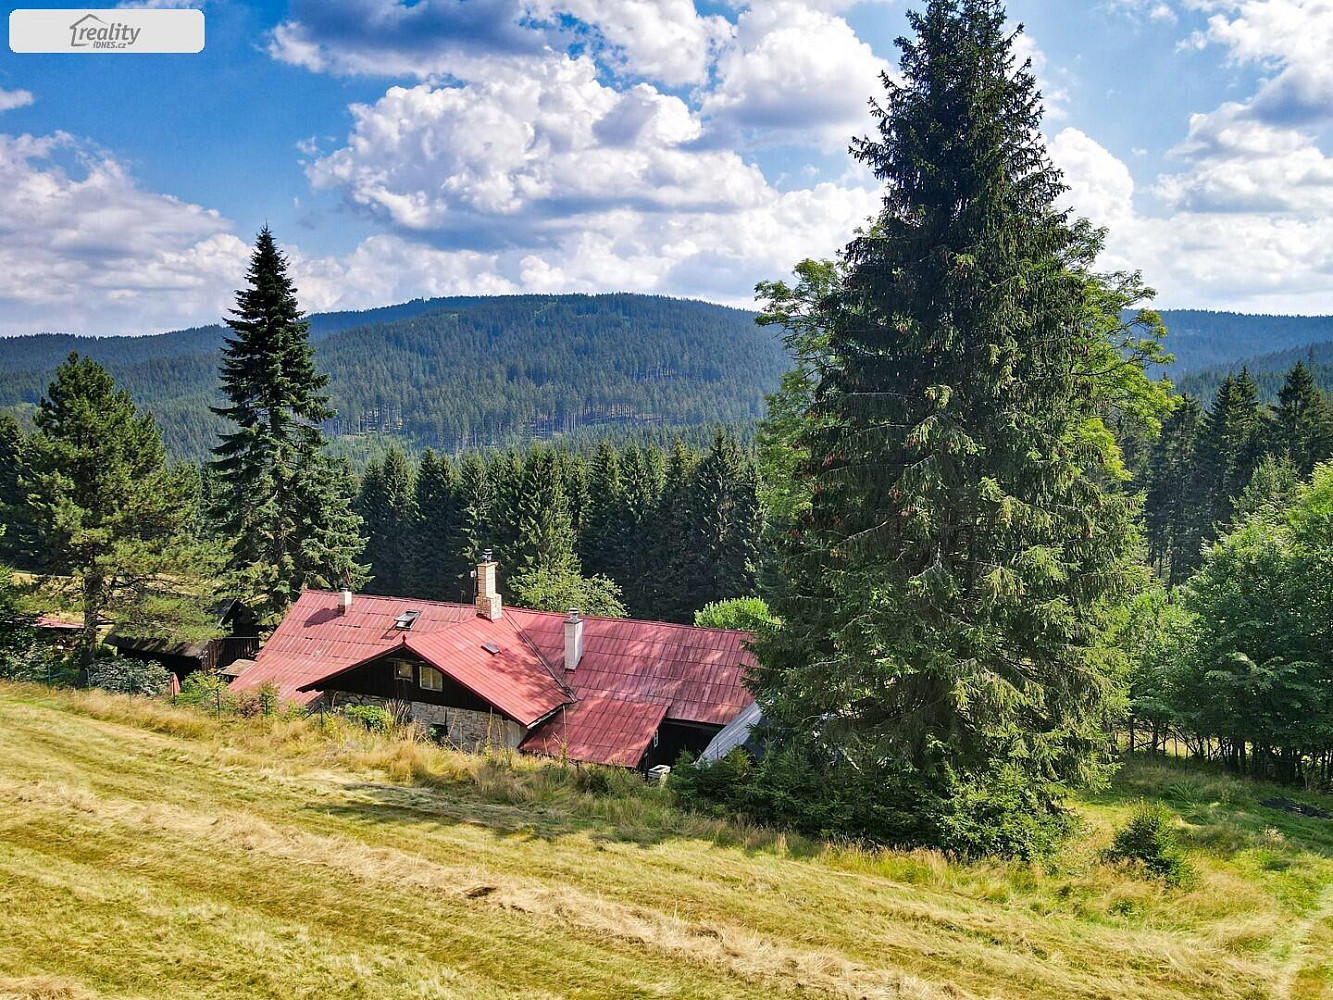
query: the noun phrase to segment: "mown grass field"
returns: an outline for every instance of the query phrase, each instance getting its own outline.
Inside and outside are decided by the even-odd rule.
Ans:
[[[953,864],[932,853],[872,852],[824,845],[679,812],[664,791],[627,786],[597,797],[583,790],[571,769],[525,761],[487,761],[307,720],[217,720],[152,702],[0,684],[0,998],[320,997],[430,998],[1059,997],[1312,997],[1333,995],[1333,824],[1259,806],[1273,791],[1181,765],[1131,763],[1111,791],[1077,802],[1084,829],[1051,865]],[[1201,877],[1196,888],[1173,891],[1097,860],[1113,829],[1143,796],[1160,797],[1179,813]]]

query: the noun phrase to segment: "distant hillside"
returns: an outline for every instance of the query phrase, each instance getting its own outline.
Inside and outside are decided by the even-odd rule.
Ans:
[[[436,298],[363,311],[319,314],[310,317],[321,366],[332,375],[331,394],[339,415],[328,427],[340,453],[358,457],[398,439],[413,449],[428,446],[450,450],[568,433],[584,439],[610,433],[696,434],[712,423],[747,424],[762,414],[762,396],[774,388],[788,361],[773,330],[756,328],[750,312],[699,302],[638,294]],[[30,411],[49,383],[52,368],[73,349],[97,358],[161,422],[171,454],[187,459],[204,457],[222,425],[208,410],[216,401],[217,354],[226,328],[209,326],[144,337],[92,338],[52,334],[0,339],[0,408]],[[1333,317],[1258,316],[1175,309],[1162,313],[1170,331],[1167,348],[1177,357],[1170,371],[1181,387],[1207,396],[1229,369],[1248,361],[1267,393],[1274,395],[1283,371],[1312,345],[1333,366]],[[1319,372],[1324,383],[1333,387],[1333,369]]]
[[[1269,402],[1275,402],[1286,374],[1297,361],[1304,361],[1312,371],[1318,385],[1326,391],[1333,392],[1333,340],[1272,352],[1196,372],[1179,380],[1179,389],[1208,402],[1226,375],[1239,372],[1243,366],[1247,368],[1255,381],[1262,400]]]
[[[693,428],[717,422],[750,422],[761,414],[763,395],[775,387],[787,361],[777,335],[754,324],[752,313],[705,303],[648,296],[622,295],[517,296],[423,300],[366,312],[312,316],[319,365],[333,376],[330,391],[339,416],[328,427],[334,437],[391,435],[417,447],[430,446],[450,450],[598,428]],[[105,363],[120,383],[157,416],[174,456],[201,458],[215,440],[220,423],[207,408],[216,401],[217,351],[225,332],[222,327],[207,327],[142,338],[87,338],[47,335],[0,340],[0,408],[33,405],[46,389],[52,368],[71,350],[79,350]]]
[[[1169,331],[1167,349],[1177,358],[1171,369],[1176,379],[1212,368],[1223,368],[1244,359],[1326,341],[1333,341],[1333,316],[1269,316],[1195,310],[1163,310],[1162,315]]]
[[[212,353],[218,350],[227,329],[223,325],[218,324],[152,335],[98,337],[53,333],[0,338],[0,372],[16,372],[52,368],[73,351],[89,355],[106,364],[131,364],[136,362]],[[424,300],[419,299],[400,304],[361,311],[347,311],[312,314],[309,318],[313,340],[367,323],[379,323],[402,319],[443,308],[463,308],[484,300],[474,297],[453,297]]]

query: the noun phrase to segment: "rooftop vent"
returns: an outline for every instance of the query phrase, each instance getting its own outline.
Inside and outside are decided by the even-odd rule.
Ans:
[[[408,610],[398,616],[395,620],[395,628],[401,630],[410,630],[421,613],[419,610]]]
[[[491,655],[499,654],[501,650],[499,646],[491,642],[487,642],[482,645],[482,648]]]

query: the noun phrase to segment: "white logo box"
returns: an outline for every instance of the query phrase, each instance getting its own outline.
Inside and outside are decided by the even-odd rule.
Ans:
[[[18,53],[108,54],[197,53],[204,48],[204,14],[199,9],[19,9],[11,12],[9,18],[9,38],[11,51]]]

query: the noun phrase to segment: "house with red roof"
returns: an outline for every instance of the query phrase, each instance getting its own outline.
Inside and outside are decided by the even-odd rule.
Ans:
[[[673,762],[683,748],[700,753],[720,730],[754,703],[743,678],[753,663],[748,633],[661,623],[506,608],[496,588],[496,563],[486,560],[477,567],[476,602],[472,605],[313,590],[305,590],[253,661],[230,685],[239,692],[272,683],[282,699],[330,709],[355,704],[393,705],[440,738],[469,750],[492,745],[572,760],[639,768]]]

